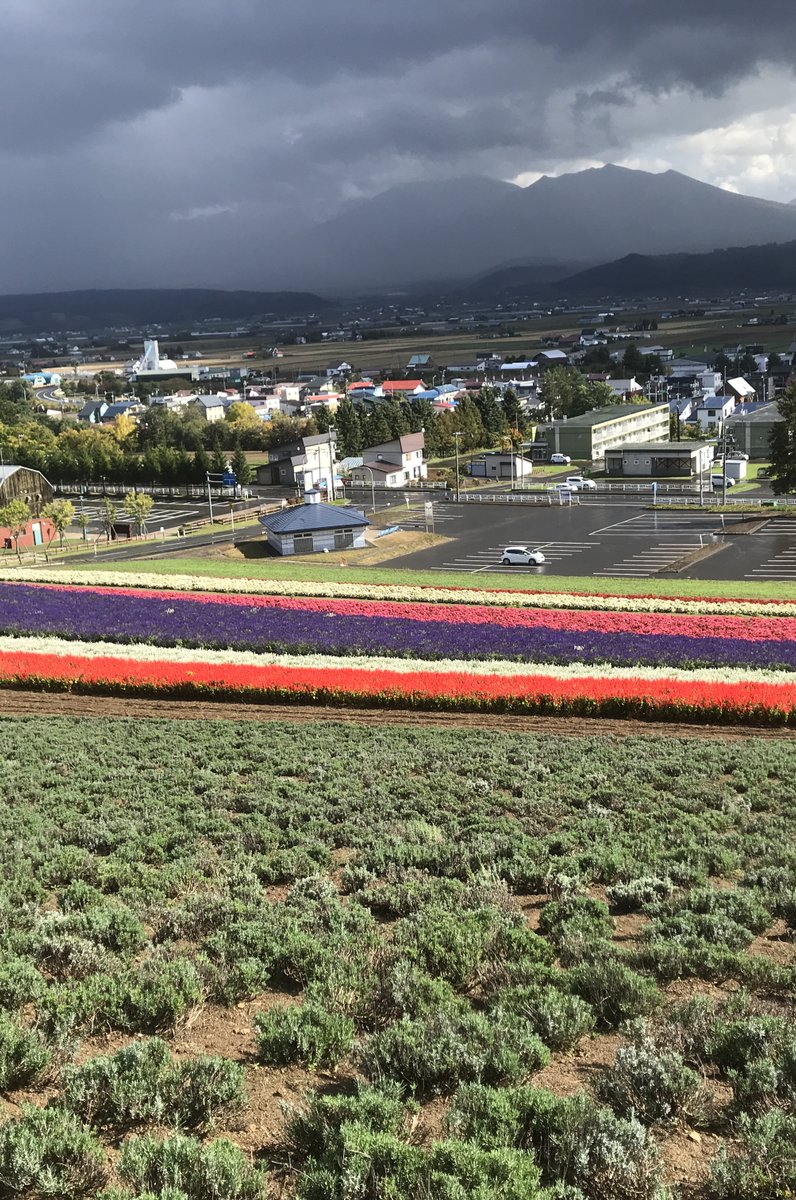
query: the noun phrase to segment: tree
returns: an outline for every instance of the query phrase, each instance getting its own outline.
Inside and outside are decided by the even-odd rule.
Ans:
[[[766,370],[767,374],[771,376],[776,369],[782,365],[782,360],[779,354],[772,352],[767,359]]]
[[[521,405],[516,393],[513,389],[508,388],[503,395],[501,402],[502,411],[505,419],[505,423],[511,428],[523,433],[524,419],[524,413]]]
[[[87,540],[87,530],[91,519],[88,514],[82,512],[77,515],[76,522],[81,531],[82,538],[84,542]]]
[[[126,514],[135,522],[139,536],[147,532],[147,520],[153,507],[154,502],[152,496],[146,493],[131,493],[126,497],[124,506]]]
[[[21,563],[21,556],[19,546],[19,539],[24,533],[27,525],[31,519],[31,514],[27,504],[23,500],[15,499],[0,509],[0,527],[8,528],[13,541],[18,559]]]
[[[239,446],[234,452],[231,460],[232,470],[236,477],[237,483],[240,487],[245,487],[251,482],[252,476],[252,471],[244,451]]]
[[[194,482],[203,486],[207,486],[207,475],[211,468],[210,458],[204,448],[200,446],[195,452],[193,460],[192,474],[192,478]]]
[[[41,517],[50,522],[59,537],[60,547],[63,551],[64,543],[64,536],[66,529],[74,522],[75,512],[73,502],[66,500],[53,500],[41,510]]]
[[[577,369],[569,367],[552,367],[544,371],[540,386],[540,392],[546,421],[572,415],[574,409],[586,411],[578,406],[583,403],[582,396],[586,386],[586,381]]]
[[[107,541],[110,542],[118,513],[117,506],[106,496],[100,513],[100,520],[103,532],[105,533]]]
[[[783,420],[775,423],[770,439],[771,461],[771,486],[775,494],[779,495],[796,491],[796,384],[790,384],[778,402],[778,409]]]
[[[347,396],[339,404],[336,415],[336,424],[338,453],[342,458],[359,456],[363,448],[363,437],[362,424],[357,410]]]
[[[234,401],[225,412],[225,421],[231,425],[240,426],[250,426],[259,427],[262,421],[250,404],[243,401]]]
[[[634,343],[630,343],[625,351],[622,360],[623,378],[629,378],[635,376],[636,374],[645,372],[646,366],[646,361],[645,357]]]

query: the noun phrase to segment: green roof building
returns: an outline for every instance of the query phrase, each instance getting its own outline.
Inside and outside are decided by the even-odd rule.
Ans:
[[[575,459],[590,461],[603,460],[606,451],[628,443],[663,442],[669,438],[669,403],[653,404],[620,404],[603,407],[572,418],[553,421],[539,426],[536,435],[538,441],[546,441],[549,453],[564,453]]]

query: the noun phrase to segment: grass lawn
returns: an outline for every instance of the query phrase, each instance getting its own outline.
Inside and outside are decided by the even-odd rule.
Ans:
[[[687,597],[796,600],[796,584],[730,580],[597,579],[577,576],[535,577],[526,583],[519,577],[508,582],[505,575],[486,573],[474,574],[446,572],[443,578],[438,572],[379,567],[333,567],[302,561],[265,560],[260,562],[230,563],[187,557],[107,564],[108,570],[133,573],[144,572],[168,576],[177,574],[237,579],[264,579],[416,586],[494,590],[573,592],[588,594],[646,595]],[[102,563],[86,563],[85,568],[102,570]]]

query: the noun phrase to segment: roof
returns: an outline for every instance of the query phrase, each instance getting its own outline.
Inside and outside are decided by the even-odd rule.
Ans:
[[[698,408],[711,410],[724,408],[729,403],[735,403],[735,396],[719,395],[704,397],[698,404]]]
[[[776,402],[772,402],[763,405],[751,412],[743,414],[733,415],[728,418],[728,423],[742,422],[764,422],[779,421],[784,419]]]
[[[645,412],[664,411],[668,414],[668,402],[648,404],[626,404],[608,405],[568,419],[544,423],[543,427],[558,427],[562,429],[566,429],[573,426],[577,428],[590,427],[618,420]]]
[[[403,467],[401,463],[387,460],[374,460],[362,463],[363,468],[387,474],[391,474],[402,471]],[[354,470],[361,469],[355,467]]]
[[[688,440],[681,442],[669,442],[629,443],[606,450],[606,455],[615,454],[650,452],[679,452],[686,451],[691,452],[713,445],[709,442]]]
[[[201,396],[197,398],[197,402],[204,407],[207,408],[224,407],[224,398],[216,396]]]
[[[2,483],[17,471],[21,469],[18,465],[0,466],[0,485]]]
[[[731,387],[737,392],[742,395],[749,395],[754,394],[755,389],[747,380],[742,377],[727,380],[727,386]]]
[[[340,472],[344,474],[356,467],[362,466],[363,460],[361,456],[349,456],[341,460],[338,465]]]
[[[635,390],[642,391],[641,385],[638,384],[634,376],[633,378],[615,379],[606,379],[605,381],[612,390],[627,391]]]
[[[414,354],[409,360],[409,366],[418,366],[428,365],[431,360],[431,354]]]
[[[541,350],[538,356],[539,357],[556,360],[566,359],[567,357],[566,353],[560,350],[554,349]]]
[[[259,518],[260,523],[271,533],[280,534],[303,532],[310,532],[328,529],[350,528],[368,526],[371,522],[358,510],[339,507],[319,502],[284,508],[278,512]]]
[[[396,381],[384,381],[381,386],[383,391],[412,391],[419,387],[423,389],[424,385],[423,380],[417,379],[412,380]]]

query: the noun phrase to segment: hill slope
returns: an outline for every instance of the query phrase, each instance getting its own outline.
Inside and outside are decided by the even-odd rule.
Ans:
[[[243,319],[266,314],[278,316],[302,315],[328,307],[329,302],[311,293],[283,292],[225,291],[210,289],[112,289],[12,295],[0,296],[0,327],[6,331],[73,330],[158,323],[193,322],[213,317]]]

